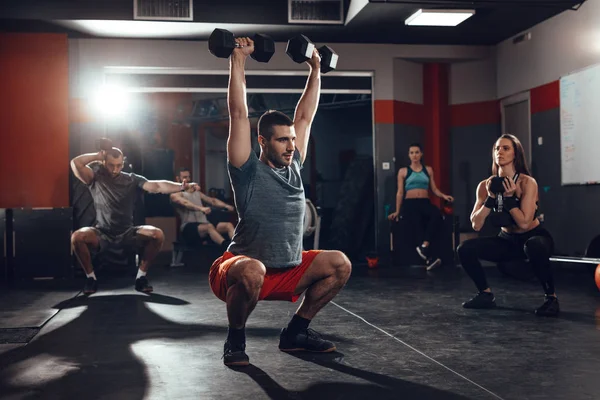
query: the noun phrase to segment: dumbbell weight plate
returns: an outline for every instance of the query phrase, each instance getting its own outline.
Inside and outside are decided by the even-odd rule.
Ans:
[[[238,46],[235,40],[233,33],[223,29],[215,29],[209,38],[209,52],[219,58],[226,58],[230,57],[234,49]],[[251,56],[256,61],[265,63],[269,61],[275,52],[275,46],[274,41],[270,36],[262,34],[255,34],[252,38],[255,48]]]
[[[254,44],[255,50],[250,56],[257,61],[265,63],[270,61],[275,52],[275,45],[274,41],[270,36],[263,34],[255,34],[252,38]]]
[[[222,58],[228,58],[236,46],[234,35],[230,32],[226,30],[216,28],[212,33],[209,38],[209,52],[217,57]]]
[[[317,50],[321,56],[321,72],[326,73],[336,69],[339,56],[328,46],[324,45]]]
[[[304,35],[298,35],[288,40],[286,49],[286,53],[294,62],[299,63],[305,62],[311,58],[315,47],[313,43]]]

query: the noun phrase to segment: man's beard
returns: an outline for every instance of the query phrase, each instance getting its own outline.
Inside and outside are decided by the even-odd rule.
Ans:
[[[276,167],[279,168],[283,168],[289,166],[289,164],[287,161],[287,159],[282,156],[277,157],[274,152],[268,152],[267,157],[272,164]]]

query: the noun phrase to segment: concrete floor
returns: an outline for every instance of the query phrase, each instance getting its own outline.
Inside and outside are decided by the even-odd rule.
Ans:
[[[148,296],[133,291],[133,276],[99,276],[99,292],[87,298],[77,294],[84,280],[25,287],[4,291],[0,298],[0,329],[6,340],[0,346],[0,399],[236,399],[450,399],[597,399],[600,391],[600,293],[587,273],[565,269],[557,272],[557,289],[563,313],[556,319],[534,317],[533,310],[544,301],[540,285],[502,277],[495,268],[486,268],[500,308],[493,310],[464,310],[460,304],[475,294],[475,288],[460,268],[446,267],[429,273],[418,267],[381,267],[374,271],[358,265],[344,291],[316,317],[311,326],[338,345],[338,352],[324,355],[290,355],[277,350],[279,330],[287,324],[298,304],[275,302],[260,302],[247,325],[247,350],[252,366],[232,370],[224,366],[221,359],[227,328],[225,305],[211,293],[207,279],[207,265],[170,270],[156,266],[149,275],[156,292]],[[37,333],[28,343],[14,343],[20,336],[8,329],[35,328]]]

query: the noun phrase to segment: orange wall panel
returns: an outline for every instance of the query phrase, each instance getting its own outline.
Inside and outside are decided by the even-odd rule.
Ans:
[[[0,208],[37,207],[69,207],[69,116],[68,85],[68,44],[66,35],[58,34],[0,34],[0,95],[2,99],[0,110]]]

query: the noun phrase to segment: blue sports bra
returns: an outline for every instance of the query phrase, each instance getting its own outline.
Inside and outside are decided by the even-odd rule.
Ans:
[[[428,174],[427,170],[425,166],[423,166],[421,171],[418,172],[414,171],[409,167],[407,167],[407,176],[405,180],[405,184],[404,186],[406,191],[414,189],[422,189],[429,190],[429,184],[430,178]]]

